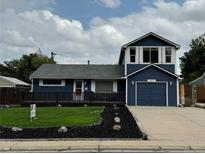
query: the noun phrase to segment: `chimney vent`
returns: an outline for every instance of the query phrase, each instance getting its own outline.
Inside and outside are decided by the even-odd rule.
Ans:
[[[88,62],[88,65],[90,65],[90,60],[86,61]]]

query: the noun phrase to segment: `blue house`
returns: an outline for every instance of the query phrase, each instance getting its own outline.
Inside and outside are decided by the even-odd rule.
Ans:
[[[93,65],[89,64],[83,65],[72,65],[50,64],[44,64],[31,75],[32,85],[32,92],[68,92],[73,93],[72,98],[74,100],[86,100],[86,95],[84,94],[91,92],[95,94],[108,94],[112,97],[115,93],[119,101],[121,98],[127,105],[146,106],[177,106],[179,103],[179,78],[176,74],[176,52],[180,47],[179,45],[160,36],[152,32],[145,35],[122,46],[121,48],[118,65]],[[125,97],[120,97],[116,94],[125,94]],[[108,95],[104,95],[103,99],[108,96]]]

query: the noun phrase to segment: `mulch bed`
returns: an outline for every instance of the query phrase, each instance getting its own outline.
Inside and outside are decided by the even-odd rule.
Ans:
[[[143,137],[143,133],[141,132],[129,110],[124,106],[115,107],[111,106],[106,106],[105,109],[102,114],[103,120],[100,125],[86,126],[66,126],[69,130],[65,133],[59,133],[58,131],[59,127],[41,128],[25,128],[20,132],[13,132],[12,133],[11,128],[5,127],[0,126],[0,138],[3,139],[7,139],[36,138],[141,138]],[[121,128],[121,130],[117,131],[112,129],[114,122],[115,112],[119,113]]]

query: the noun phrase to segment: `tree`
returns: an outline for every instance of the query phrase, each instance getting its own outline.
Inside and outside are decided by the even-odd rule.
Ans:
[[[197,38],[192,40],[190,44],[190,48],[191,48],[189,52],[185,52],[184,55],[180,59],[181,77],[182,77],[185,83],[189,83],[191,81],[197,78],[202,75],[205,71],[205,34],[204,34]]]
[[[0,64],[0,74],[6,76],[14,77],[24,81],[30,83],[30,81],[29,77],[40,65],[45,64],[51,64],[56,63],[53,59],[49,58],[46,56],[41,55],[34,53],[32,53],[28,55],[23,55],[20,59],[16,59],[9,61],[4,61],[4,64]]]

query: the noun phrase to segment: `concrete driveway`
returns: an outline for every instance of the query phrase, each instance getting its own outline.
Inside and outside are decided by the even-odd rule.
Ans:
[[[159,141],[166,142],[179,143],[191,146],[201,146],[205,147],[205,109],[196,108],[192,107],[180,108],[182,107],[129,107],[129,108],[136,120],[148,136],[149,139],[153,141]]]

